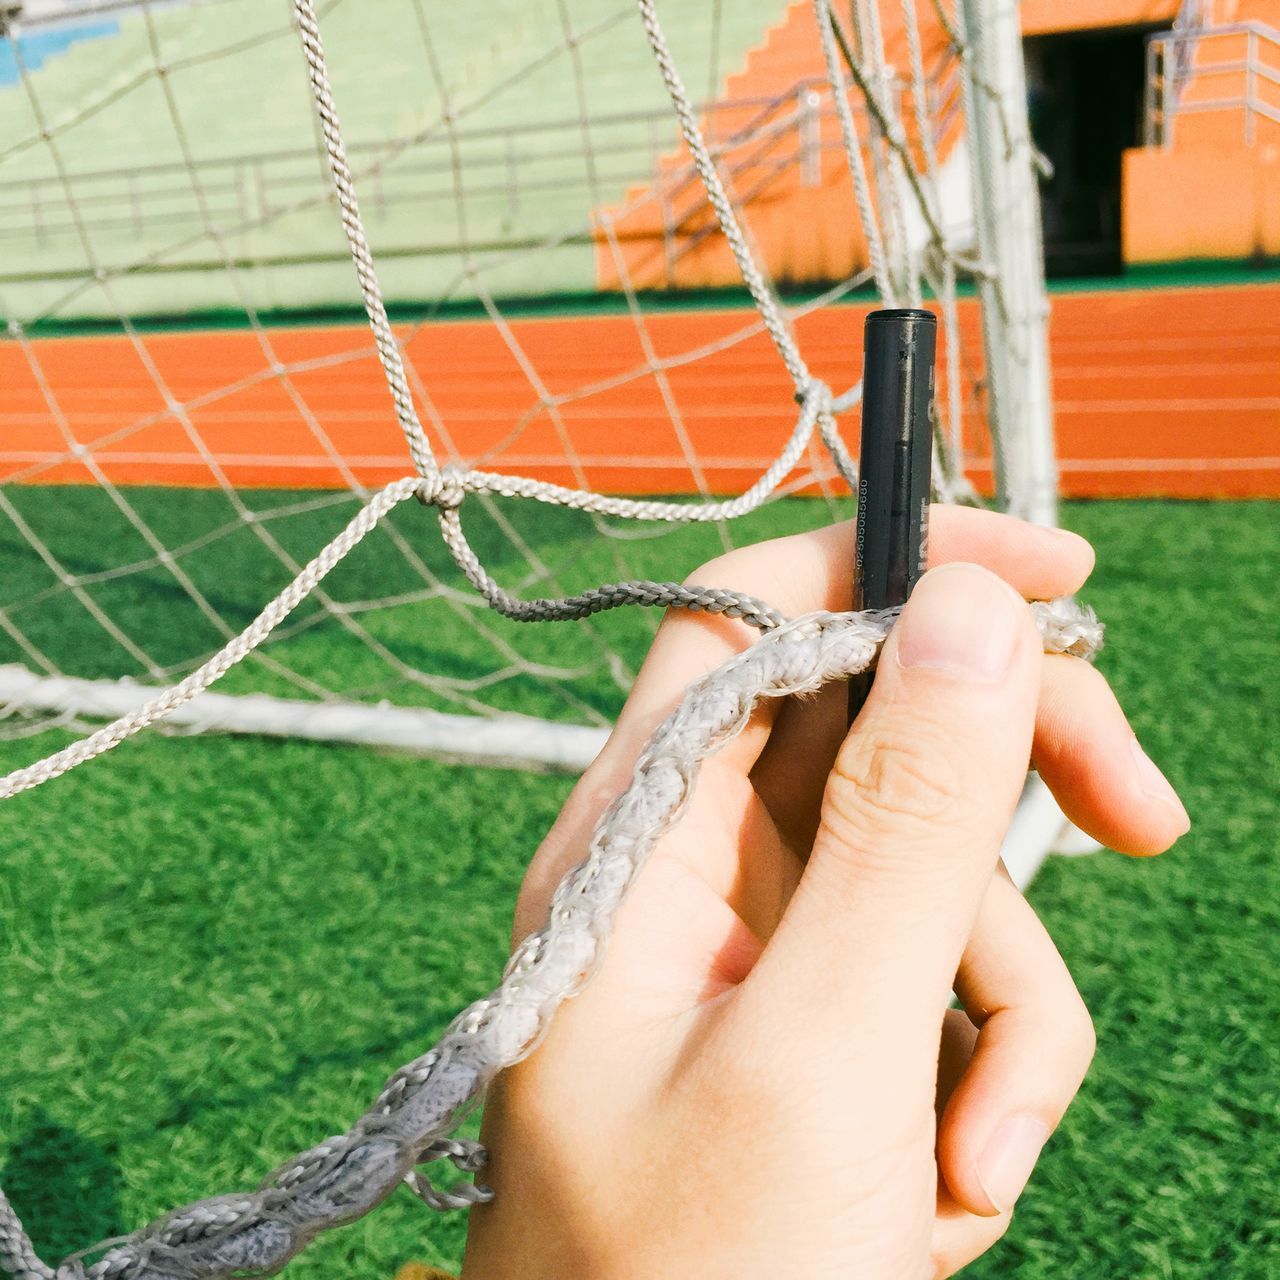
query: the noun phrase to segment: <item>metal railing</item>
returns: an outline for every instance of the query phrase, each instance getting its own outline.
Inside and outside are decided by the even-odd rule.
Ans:
[[[585,164],[581,118],[565,119],[387,139],[348,146],[367,220],[385,225],[401,208],[449,219],[458,204],[484,208],[511,227],[509,236],[487,236],[489,249],[525,244],[529,234],[550,230],[522,222],[528,209],[549,193],[581,203],[584,227],[595,204],[640,185],[661,208],[663,248],[670,269],[712,232],[702,184],[682,150],[668,109],[593,115],[590,122],[593,164]],[[314,148],[295,148],[112,168],[87,169],[0,183],[0,254],[74,247],[80,222],[102,237],[142,246],[203,232],[248,236],[288,216],[325,206],[332,196],[323,159]],[[841,152],[832,91],[823,79],[800,80],[776,96],[710,101],[699,108],[703,127],[730,190],[742,205],[766,195],[784,175],[794,170],[805,187],[822,184],[826,152]],[[960,81],[955,60],[941,59],[928,78],[930,116],[939,149],[958,126],[961,109]],[[256,251],[247,245],[237,259],[251,261]],[[276,262],[281,254],[262,247],[258,252]],[[857,93],[852,94],[855,116],[863,116]]]
[[[593,198],[592,180],[608,195],[632,183],[658,180],[664,157],[674,152],[678,142],[669,110],[595,115],[590,122],[596,165],[592,174],[584,161],[582,121],[577,118],[352,143],[348,147],[368,217],[376,223],[400,206],[464,200],[496,201],[507,215],[519,215],[522,203],[541,193],[581,189],[585,214]],[[318,205],[328,200],[329,180],[322,155],[314,148],[289,148],[198,159],[189,165],[179,160],[107,169],[85,169],[0,183],[0,239],[24,238],[42,248],[57,236],[76,231],[67,190],[91,229],[143,238],[151,232],[198,226],[204,215],[221,230],[250,231],[311,201]],[[776,112],[777,98],[746,98],[705,104],[703,118],[711,121],[742,110]],[[455,154],[461,162],[461,192],[456,177]]]
[[[1245,144],[1252,146],[1257,140],[1259,119],[1280,124],[1280,30],[1259,21],[1162,33],[1147,38],[1144,116],[1144,145],[1151,147],[1172,147],[1178,118],[1201,114],[1231,112],[1240,114]],[[1204,80],[1225,81],[1228,88],[1188,101],[1188,88]],[[1215,46],[1232,45],[1232,56],[1214,58]],[[1234,51],[1243,43],[1243,57]]]
[[[802,187],[822,185],[822,155],[828,151],[844,154],[842,141],[823,141],[823,120],[838,123],[833,91],[825,79],[802,80],[759,113],[737,135],[713,147],[727,189],[740,207],[761,199],[788,173],[798,172]],[[709,210],[702,185],[690,162],[655,187],[662,209],[664,259],[668,287],[674,283],[676,266],[718,230]],[[945,52],[926,76],[926,99],[935,148],[940,156],[958,126],[963,114],[963,94],[959,61]],[[855,121],[866,118],[866,110],[856,93],[850,90]],[[896,77],[889,86],[894,94],[909,94],[911,86]],[[693,206],[682,211],[679,202],[684,195],[692,195]],[[908,137],[916,123],[908,110]]]

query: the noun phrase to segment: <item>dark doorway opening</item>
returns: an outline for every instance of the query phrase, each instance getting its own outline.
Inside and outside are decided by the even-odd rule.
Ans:
[[[1053,177],[1040,181],[1047,273],[1051,276],[1118,274],[1123,270],[1121,239],[1121,158],[1124,150],[1141,142],[1146,35],[1155,28],[1062,33],[1028,38],[1025,44],[1029,106],[1033,138],[1055,168]]]

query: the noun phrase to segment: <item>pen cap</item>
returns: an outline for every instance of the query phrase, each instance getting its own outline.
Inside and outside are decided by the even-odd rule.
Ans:
[[[903,604],[924,569],[927,546],[927,516],[931,490],[932,417],[937,321],[932,312],[916,309],[874,311],[866,317],[864,332],[864,360],[856,554],[855,608],[879,609]]]

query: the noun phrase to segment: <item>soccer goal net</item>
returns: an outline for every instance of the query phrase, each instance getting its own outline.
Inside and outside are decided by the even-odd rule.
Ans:
[[[329,737],[496,762],[578,769],[595,753],[651,637],[657,611],[601,612],[622,602],[673,603],[668,583],[726,547],[851,515],[862,316],[871,305],[929,305],[941,318],[934,475],[942,498],[984,497],[1034,519],[1052,520],[1054,485],[1034,169],[1013,0],[856,0],[694,5],[561,0],[441,8],[418,1],[9,5],[0,82],[0,308],[8,329],[0,345],[0,732],[32,736],[33,759],[66,737],[133,714],[171,726]],[[337,537],[342,564],[303,568]],[[259,613],[302,574],[307,589]]]
[[[655,604],[725,613],[753,623],[766,637],[690,689],[559,891],[549,925],[521,942],[498,989],[461,1012],[436,1046],[398,1071],[352,1128],[285,1162],[254,1192],[209,1198],[50,1268],[0,1190],[0,1267],[23,1280],[204,1280],[275,1272],[322,1231],[360,1218],[405,1181],[431,1206],[462,1207],[486,1194],[469,1183],[441,1192],[418,1167],[442,1157],[473,1173],[483,1153],[453,1136],[459,1113],[531,1045],[593,965],[620,899],[680,807],[702,760],[743,726],[746,707],[867,668],[889,625],[884,615],[824,614],[788,622],[764,599],[683,582],[693,566],[737,544],[850,516],[864,312],[879,305],[932,307],[941,323],[933,466],[939,496],[1053,520],[1054,484],[1037,205],[1015,0],[800,0],[796,3],[527,0],[441,6],[421,0],[0,1],[0,313],[0,733],[30,739],[28,762],[0,779],[0,800],[62,775],[151,725],[334,738],[496,763],[580,769],[598,749],[657,625]],[[1048,649],[1089,655],[1097,624],[1064,606],[1035,605]],[[1061,825],[1053,806],[1016,822]]]

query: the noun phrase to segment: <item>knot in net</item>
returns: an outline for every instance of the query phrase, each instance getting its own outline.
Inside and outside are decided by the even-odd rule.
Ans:
[[[467,473],[450,464],[422,478],[415,491],[415,495],[424,506],[434,506],[443,511],[453,511],[461,506],[467,491]]]

